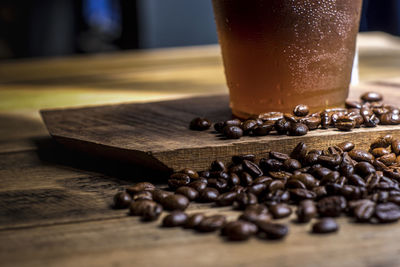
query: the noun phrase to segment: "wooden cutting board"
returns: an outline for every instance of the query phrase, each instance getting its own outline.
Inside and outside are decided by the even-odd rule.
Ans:
[[[272,150],[288,153],[298,142],[303,141],[311,148],[322,148],[345,141],[353,141],[359,148],[367,148],[371,140],[386,134],[391,134],[400,138],[400,126],[381,126],[374,128],[362,128],[349,132],[341,132],[334,129],[313,131],[304,136],[298,137],[271,135],[263,137],[244,137],[239,140],[224,140],[218,137],[211,129],[204,132],[192,131],[188,129],[189,122],[196,116],[205,116],[214,122],[226,119],[231,117],[228,95],[206,96],[167,101],[148,103],[133,103],[66,109],[48,110],[40,111],[50,134],[60,143],[74,150],[119,161],[126,162],[164,171],[171,171],[189,167],[199,170],[207,168],[212,160],[218,159],[228,162],[232,155],[252,153],[260,157]],[[400,105],[400,83],[387,82],[375,82],[352,88],[350,92],[350,98],[357,99],[359,95],[366,91],[378,91],[384,94],[385,102]]]

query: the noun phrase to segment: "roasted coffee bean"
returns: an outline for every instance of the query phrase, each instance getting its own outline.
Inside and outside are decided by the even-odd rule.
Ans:
[[[228,169],[228,174],[237,173],[239,173],[243,171],[243,167],[242,164],[237,164],[235,165],[230,165]]]
[[[258,227],[261,236],[270,239],[281,239],[285,237],[288,234],[289,230],[287,226],[283,224],[269,223],[271,222],[265,221],[257,221],[256,224]]]
[[[158,205],[156,202],[149,200],[138,200],[140,201],[131,202],[129,207],[130,211],[130,215],[135,216],[143,216],[146,211],[150,208],[155,206]]]
[[[347,153],[353,160],[358,161],[364,161],[372,163],[373,159],[374,159],[373,155],[364,150],[358,149],[354,149]]]
[[[309,129],[308,128],[305,124],[301,123],[291,123],[288,132],[288,134],[292,136],[301,136],[306,135]]]
[[[243,135],[243,131],[240,127],[236,126],[226,126],[225,128],[224,126],[223,132],[226,137],[226,138],[231,139],[238,139],[242,137]]]
[[[326,187],[324,186],[316,186],[318,187],[314,187],[312,190],[316,195],[316,199],[320,199],[325,196],[327,195]]]
[[[132,199],[131,195],[125,192],[118,192],[114,197],[114,206],[112,206],[116,209],[123,209],[128,208],[132,200]]]
[[[231,189],[230,187],[230,192],[236,192],[238,194],[245,191],[245,188],[243,186],[239,185],[237,185],[233,186]]]
[[[323,166],[330,167],[328,168],[333,168],[337,166],[341,163],[342,159],[340,155],[336,154],[334,155],[320,155],[318,158],[318,163],[322,165]]]
[[[257,164],[251,161],[245,160],[243,160],[243,163],[242,163],[244,171],[245,171],[251,175],[251,176],[255,178],[263,175],[263,172]]]
[[[224,127],[229,126],[236,126],[240,127],[242,125],[242,121],[238,119],[230,119],[232,120],[228,120],[224,122]]]
[[[228,182],[228,186],[231,186],[240,185],[240,181],[241,183],[239,176],[235,173],[230,173],[229,177],[227,181]]]
[[[314,224],[313,224],[312,228],[312,232],[315,233],[321,234],[330,233],[338,231],[339,227],[335,220],[331,218],[322,218],[322,219]]]
[[[304,200],[300,202],[296,211],[297,217],[297,221],[303,223],[309,222],[313,218],[317,215],[317,208],[315,204],[312,200]]]
[[[315,185],[316,187],[316,179],[311,174],[305,173],[299,173],[301,174],[293,175],[288,179],[291,180],[297,180],[301,182],[305,185],[307,189],[312,189]]]
[[[374,214],[375,210],[375,205],[376,205],[373,201],[366,199],[360,199],[362,200],[358,200],[349,202],[349,207],[352,211],[353,214],[355,218],[358,222],[365,222],[369,221]]]
[[[292,123],[294,123],[298,122],[298,121],[300,118],[294,115],[287,113],[284,114],[284,120],[285,118],[288,122]]]
[[[380,122],[379,118],[374,114],[373,114],[369,116],[367,115],[362,115],[364,123],[364,126],[372,128],[372,127],[376,127]]]
[[[210,167],[210,171],[214,172],[218,172],[225,171],[226,169],[225,165],[222,161],[216,160],[215,160],[211,163]]]
[[[291,189],[299,188],[304,189],[306,189],[306,187],[301,181],[293,179],[289,179],[286,183],[286,185],[285,183],[286,188]]]
[[[255,160],[255,155],[253,154],[248,154],[244,155],[240,155],[234,156],[232,158],[232,162],[237,165],[242,163],[244,159],[245,160],[246,160],[254,162]]]
[[[173,194],[174,193],[167,191],[158,189],[154,189],[156,190],[152,191],[152,196],[153,200],[159,203],[161,203],[163,199],[169,195]]]
[[[239,218],[241,220],[249,221],[254,223],[258,221],[268,221],[272,219],[272,215],[269,213],[268,209],[265,205],[261,204],[254,204],[256,205],[251,205],[246,207],[246,208],[242,214]]]
[[[242,192],[237,195],[235,200],[233,203],[234,208],[237,209],[242,210],[240,209],[245,209],[247,206],[257,204],[258,201],[257,196],[251,193],[247,192]]]
[[[381,223],[389,223],[397,221],[400,219],[400,207],[397,205],[393,203],[387,202],[389,203],[384,203],[376,205],[375,211],[375,215]]]
[[[358,163],[355,166],[355,172],[363,177],[364,177],[370,174],[375,172],[376,171],[373,165],[368,162],[363,161]]]
[[[205,203],[208,203],[216,201],[219,195],[219,191],[217,189],[209,187],[207,187],[202,191],[201,191],[198,200]]]
[[[350,131],[356,127],[356,122],[355,120],[348,117],[345,118],[341,117],[336,121],[335,126],[336,128],[342,131]]]
[[[185,224],[188,218],[187,214],[181,211],[172,211],[172,212],[163,218],[162,225],[165,227],[174,227],[186,225]]]
[[[257,125],[257,121],[253,120],[247,120],[242,123],[242,129],[244,134],[247,134],[251,132]]]
[[[384,148],[380,147],[378,148],[376,148],[371,151],[371,153],[375,158],[380,157],[385,155],[390,154],[390,151]]]
[[[220,192],[223,192],[227,190],[228,186],[228,181],[226,179],[218,178],[219,179],[213,178],[209,178],[208,181],[208,187],[211,187],[216,189]]]
[[[301,119],[299,122],[305,124],[307,126],[308,130],[316,130],[319,126],[321,124],[321,120],[320,116],[308,116],[306,117]]]
[[[343,142],[337,145],[340,149],[342,149],[343,152],[348,152],[352,150],[353,148],[354,150],[355,144],[353,143],[348,141],[344,141],[346,142]]]
[[[262,201],[264,201],[266,205],[273,205],[279,203],[285,203],[289,202],[290,198],[290,193],[286,190],[279,190],[281,189],[274,191],[267,194],[262,197]]]
[[[246,172],[242,172],[240,176],[241,184],[241,185],[246,186],[251,185],[253,181],[253,177],[248,173]]]
[[[223,131],[223,129],[225,126],[223,121],[221,121],[214,124],[214,126],[215,131],[219,132],[217,133],[222,133]]]
[[[253,184],[247,187],[247,192],[251,193],[257,196],[264,192],[267,188],[267,184],[265,183],[254,183],[253,181]]]
[[[280,203],[273,205],[269,206],[269,210],[275,219],[278,219],[287,217],[291,215],[292,211],[292,210],[289,205],[288,205],[284,203]]]
[[[346,108],[351,109],[355,108],[356,109],[361,109],[362,107],[361,103],[357,101],[346,100],[345,104]]]
[[[143,221],[153,221],[158,219],[163,210],[163,208],[160,204],[153,202],[156,204],[148,205],[147,205],[145,209],[141,215]]]
[[[291,158],[290,157],[288,154],[274,151],[271,151],[269,154],[270,158],[276,159],[283,162],[284,161]]]
[[[328,174],[332,172],[333,171],[329,169],[324,167],[312,167],[314,168],[310,169],[310,174],[314,176],[315,178],[320,179],[321,179]],[[320,164],[319,166],[321,166]]]
[[[290,155],[290,157],[294,159],[301,160],[307,155],[307,145],[305,143],[301,142],[297,144],[297,145],[293,150]]]
[[[267,185],[268,192],[274,192],[278,190],[281,190],[285,188],[285,182],[281,180],[274,180],[270,182]]]
[[[189,128],[192,130],[203,131],[209,129],[211,127],[211,123],[208,119],[204,118],[196,117],[198,118],[194,118],[190,123],[190,124]]]
[[[156,187],[152,184],[148,182],[141,182],[127,188],[126,189],[127,193],[133,195],[139,192],[146,191],[153,191],[155,188]]]
[[[259,177],[254,180],[253,179],[253,184],[258,184],[265,183],[269,182],[268,183],[272,181],[272,178],[267,176],[261,176]]]
[[[195,200],[199,196],[199,192],[193,188],[189,186],[182,186],[184,187],[180,187],[174,192],[177,194],[178,194],[182,195],[186,197],[191,201]]]
[[[264,121],[276,121],[283,118],[283,113],[281,112],[266,112],[268,113],[263,113],[258,115],[258,118]]]
[[[320,116],[321,116],[321,128],[324,129],[328,129],[330,124],[331,124],[331,117],[329,113],[325,111],[326,112],[322,112]]]
[[[200,193],[202,191],[207,187],[207,183],[202,181],[197,181],[199,180],[195,181],[194,181],[189,184],[188,185],[188,186],[193,188],[194,189],[198,192]]]
[[[196,228],[205,217],[205,215],[201,213],[196,213],[189,215],[184,225],[184,228],[188,228],[192,229]]]
[[[361,97],[360,97],[362,101],[367,102],[376,102],[381,101],[383,100],[383,96],[379,93],[375,92],[369,92],[362,94]]]
[[[189,203],[189,199],[183,195],[177,194],[172,194],[174,195],[170,195],[164,198],[161,203],[166,210],[179,210],[183,211],[184,210],[188,207]]]
[[[153,200],[152,193],[151,191],[141,191],[143,192],[139,192],[134,195],[133,194],[132,200],[135,201],[148,199],[146,200]]]
[[[171,175],[169,180],[168,181],[168,185],[171,189],[175,189],[179,187],[188,185],[190,182],[191,181],[189,175],[182,173],[175,173]]]
[[[272,124],[261,124],[263,125],[258,125],[254,127],[252,131],[254,136],[265,136],[269,134],[274,128],[274,125]]]
[[[294,108],[293,113],[294,115],[303,117],[304,116],[308,115],[309,111],[309,109],[307,105],[300,104],[298,105]]]
[[[298,160],[294,159],[288,159],[284,161],[283,164],[284,169],[288,171],[293,171],[301,168],[302,167],[300,162]]]
[[[397,139],[393,139],[391,143],[391,148],[392,152],[396,154],[397,155],[399,155],[400,153],[400,141]]]
[[[321,185],[325,185],[329,184],[336,183],[336,182],[339,178],[340,177],[340,173],[337,171],[332,171],[326,175],[321,179],[320,184]]]
[[[254,224],[250,222],[246,221],[239,220],[239,221],[230,222],[224,226],[222,232],[226,235],[229,240],[234,241],[243,241],[248,239],[258,231],[258,227]]]
[[[317,195],[316,194],[315,192],[305,189],[295,188],[297,189],[289,189],[290,195],[292,200],[295,201],[299,201],[307,199],[315,199]]]
[[[213,216],[208,216],[202,219],[200,223],[196,226],[196,230],[200,232],[212,232],[220,229],[223,228],[226,223],[226,217],[222,215],[211,215]]]
[[[273,171],[278,171],[282,169],[283,167],[283,163],[280,161],[276,159],[261,159],[259,164],[264,173],[266,172]]]
[[[287,134],[287,133],[289,130],[290,126],[290,122],[283,118],[278,120],[277,120],[274,125],[274,127],[278,134]]]
[[[366,184],[363,178],[362,178],[358,175],[357,174],[353,174],[353,175],[347,177],[348,181],[349,184],[351,185],[365,187],[366,185]]]
[[[211,172],[210,173],[210,177],[208,178],[218,178],[216,179],[220,178],[225,179],[225,180],[229,178],[229,174],[227,172],[223,171],[213,171]]]
[[[216,200],[216,204],[219,206],[228,206],[232,205],[235,199],[236,199],[237,193],[235,192],[227,192],[218,196]]]
[[[385,155],[384,155],[378,158],[377,160],[378,160],[387,166],[389,166],[395,163],[396,161],[396,154],[392,153],[389,154]]]
[[[387,136],[380,137],[376,139],[372,142],[370,146],[371,150],[375,149],[376,148],[386,148],[391,145],[392,139],[393,139],[391,135],[385,135]]]
[[[181,170],[180,169],[179,173],[183,173],[189,176],[190,179],[195,180],[199,178],[199,174],[194,170],[192,169],[186,168]]]
[[[347,205],[347,202],[345,198],[341,196],[329,196],[319,200],[317,204],[318,210],[319,213],[321,217],[338,217],[343,212]]]
[[[342,186],[347,183],[347,178],[343,176],[339,177],[336,181],[336,184],[340,185],[341,186]]]

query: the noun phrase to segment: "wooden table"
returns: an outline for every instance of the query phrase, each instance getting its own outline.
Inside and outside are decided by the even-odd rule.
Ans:
[[[51,140],[38,114],[38,109],[133,101],[140,102],[200,95],[227,93],[218,46],[195,47],[51,59],[19,60],[0,63],[0,266],[157,266],[317,266],[400,266],[400,224],[375,226],[350,224],[346,218],[338,220],[342,229],[339,233],[323,237],[309,234],[310,225],[297,225],[290,222],[290,234],[286,240],[275,242],[253,239],[244,243],[228,243],[214,234],[199,235],[183,229],[159,229],[159,222],[142,224],[135,218],[126,216],[126,211],[117,211],[110,208],[112,196],[120,188],[135,181],[146,180],[147,176],[140,169],[107,162],[98,162],[61,149]],[[400,69],[400,40],[378,33],[361,35],[359,39],[361,81],[379,80],[390,78],[399,83]],[[220,212],[232,217],[238,214],[227,209],[210,209],[206,204],[190,207],[189,212],[196,210],[212,213]]]

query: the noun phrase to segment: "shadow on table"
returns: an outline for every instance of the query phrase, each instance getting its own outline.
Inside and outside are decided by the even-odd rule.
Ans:
[[[46,163],[59,165],[68,167],[87,172],[92,172],[101,174],[118,179],[129,184],[133,182],[138,182],[145,181],[157,184],[166,184],[166,182],[170,173],[163,171],[159,171],[136,165],[103,158],[68,149],[58,143],[51,137],[36,139],[34,141],[38,148],[37,152],[40,159]]]

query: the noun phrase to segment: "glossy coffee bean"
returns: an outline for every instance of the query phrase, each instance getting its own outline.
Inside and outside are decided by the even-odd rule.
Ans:
[[[188,218],[188,215],[185,213],[181,211],[172,211],[172,212],[163,218],[162,225],[165,227],[174,227],[186,225],[185,224]]]
[[[200,232],[213,232],[222,228],[226,223],[226,217],[222,215],[211,215],[213,216],[208,216],[202,219],[200,223],[196,226],[196,230]]]
[[[384,100],[382,94],[375,92],[369,92],[362,94],[361,97],[360,97],[362,101],[367,102],[376,102]]]
[[[152,184],[148,182],[141,182],[136,184],[132,186],[131,186],[126,189],[127,193],[133,195],[140,192],[145,191],[153,191],[155,188],[156,187]]]
[[[170,179],[168,179],[168,185],[171,189],[175,189],[179,187],[188,185],[190,182],[191,181],[189,175],[182,173],[175,173],[170,176]]]
[[[243,192],[237,195],[235,200],[233,203],[234,208],[239,209],[245,209],[247,206],[257,204],[258,201],[257,196],[251,193],[247,192]]]
[[[304,200],[300,202],[296,211],[297,219],[298,222],[305,223],[311,221],[317,214],[317,208],[313,200]]]
[[[169,195],[173,194],[173,193],[168,191],[157,189],[155,189],[152,193],[153,200],[159,203],[161,203],[163,199]]]
[[[246,208],[240,216],[239,219],[255,223],[255,222],[260,221],[268,221],[272,219],[272,215],[270,214],[268,209],[265,205],[261,204],[255,204],[253,205],[247,206]]]
[[[206,187],[202,192],[201,190],[198,200],[201,202],[208,203],[216,201],[219,195],[219,191],[217,189],[209,187]]]
[[[133,195],[132,200],[135,201],[147,199],[148,200],[153,200],[153,196],[152,191],[143,191],[139,192]]]
[[[219,206],[228,206],[232,205],[236,198],[237,194],[236,192],[227,192],[218,196],[216,200],[216,204]]]
[[[261,236],[266,238],[269,239],[281,239],[285,237],[288,234],[289,230],[287,226],[283,224],[272,223],[267,221],[257,221],[256,225],[257,225]]]
[[[398,221],[400,218],[400,207],[397,205],[393,203],[387,202],[389,203],[384,203],[376,205],[375,211],[375,215],[379,221],[379,222],[384,223],[389,223]]]
[[[114,208],[117,209],[123,209],[128,208],[132,200],[132,199],[131,195],[125,192],[118,192],[114,197]]]
[[[308,128],[305,124],[301,123],[291,123],[290,128],[289,126],[288,134],[292,136],[302,136],[307,134],[309,129]]]
[[[226,224],[222,230],[223,235],[225,235],[229,240],[234,241],[243,241],[248,239],[257,232],[258,228],[256,225],[250,222],[246,221],[238,220],[239,221],[230,222]]]
[[[292,212],[292,210],[289,205],[288,205],[284,203],[280,203],[273,205],[269,206],[269,210],[270,212],[276,220],[277,219],[284,218],[290,216]]]
[[[317,205],[320,216],[325,217],[336,217],[340,216],[347,206],[347,202],[345,198],[341,196],[328,196],[318,201]]]
[[[179,187],[175,192],[177,194],[178,194],[182,195],[186,197],[191,201],[196,200],[199,195],[198,191],[197,191],[193,188],[189,186],[181,186],[183,187]]]
[[[296,106],[293,111],[293,114],[297,116],[304,116],[308,115],[309,111],[309,109],[307,105],[300,104]]]
[[[135,216],[143,216],[146,211],[147,213],[147,210],[160,204],[150,200],[138,200],[140,201],[131,202],[130,206],[129,207],[130,211],[130,215]]]
[[[205,217],[205,215],[201,213],[196,213],[189,215],[187,219],[185,225],[184,223],[184,228],[188,228],[192,229],[196,228]]]
[[[183,195],[177,194],[173,194],[164,198],[161,203],[163,207],[167,210],[179,210],[183,211],[184,210],[188,207],[189,203],[189,199]]]
[[[198,118],[194,118],[190,123],[189,127],[191,130],[202,131],[209,129],[211,127],[211,123],[208,119],[204,118],[196,117]]]
[[[149,205],[147,206],[141,215],[143,221],[153,221],[158,219],[163,210],[163,208],[160,204],[156,203],[157,204]]]
[[[343,152],[348,152],[352,150],[353,148],[354,150],[355,144],[352,142],[347,141],[343,142],[337,145]]]
[[[243,135],[243,131],[240,127],[236,126],[226,126],[225,128],[224,126],[223,132],[226,138],[231,139],[238,139],[242,137]]]
[[[322,219],[314,224],[313,223],[312,229],[313,233],[323,234],[328,233],[330,233],[338,231],[339,227],[335,220],[331,218],[324,218]]]

